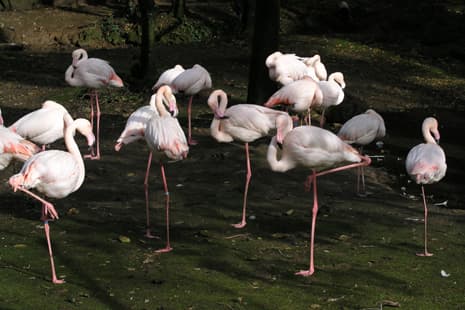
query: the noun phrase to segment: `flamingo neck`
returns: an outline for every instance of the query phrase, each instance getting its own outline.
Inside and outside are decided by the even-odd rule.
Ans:
[[[75,78],[74,74],[75,69],[71,64],[66,71],[65,74],[65,79],[66,81],[69,85],[78,87],[83,85],[82,81],[79,79]]]
[[[295,162],[288,160],[286,156],[282,156],[280,160],[278,160],[278,148],[277,139],[276,137],[277,136],[273,137],[269,145],[267,153],[267,160],[271,168],[271,170],[278,172],[285,172],[291,169],[295,168],[296,165]]]
[[[424,128],[422,128],[423,136],[425,140],[426,143],[437,144],[436,140],[434,138],[431,133],[431,127],[429,126],[424,126]]]
[[[83,159],[78,146],[75,141],[74,137],[75,133],[78,123],[73,120],[71,116],[67,113],[65,113],[64,118],[65,127],[64,138],[65,144],[68,151],[74,158],[78,166],[79,170],[79,177],[75,189],[79,188],[82,184],[84,180],[85,174],[85,168]]]
[[[214,117],[210,127],[211,131],[211,135],[218,141],[223,142],[230,142],[234,140],[230,135],[223,131],[221,125],[224,120],[220,118],[225,115],[224,114],[226,110],[227,104],[228,103],[226,93],[220,90],[212,92],[208,101],[208,104],[214,113]]]

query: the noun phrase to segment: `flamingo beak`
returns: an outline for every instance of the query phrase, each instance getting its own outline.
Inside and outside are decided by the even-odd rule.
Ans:
[[[177,116],[179,112],[176,105],[175,101],[171,100],[169,102],[169,111],[172,116],[172,117],[176,117]]]

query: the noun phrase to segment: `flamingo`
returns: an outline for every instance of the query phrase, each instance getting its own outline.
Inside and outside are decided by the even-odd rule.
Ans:
[[[294,54],[284,54],[278,51],[269,55],[266,60],[265,63],[268,68],[269,72],[269,76],[271,80],[275,81],[283,85],[287,85],[295,81],[303,79],[305,77],[309,77],[313,79],[313,80],[317,80],[317,76],[315,74],[314,68],[305,64],[305,63],[301,61],[302,58],[297,56]]]
[[[1,108],[0,110],[0,126],[3,126],[4,122],[2,115]]]
[[[344,89],[346,85],[345,83],[343,74],[340,72],[334,72],[329,76],[327,81],[323,80],[319,81],[318,84],[322,92],[323,96],[322,104],[321,106],[323,110],[322,111],[320,122],[320,127],[323,127],[325,119],[324,118],[325,110],[331,106],[336,106],[343,102],[344,96]]]
[[[211,124],[211,135],[219,142],[226,142],[239,141],[245,144],[247,174],[244,192],[242,219],[240,223],[231,225],[236,228],[242,228],[246,226],[246,212],[248,188],[252,174],[251,169],[249,151],[249,143],[267,135],[273,129],[277,129],[277,138],[281,143],[285,134],[291,130],[293,122],[288,113],[271,109],[253,104],[241,104],[232,106],[226,110],[228,101],[226,93],[223,90],[219,89],[212,92],[208,99],[208,104],[214,114],[214,117]]]
[[[321,106],[323,99],[323,94],[317,82],[307,76],[306,78],[292,82],[284,86],[273,94],[264,105],[266,107],[272,107],[281,104],[290,105],[293,110],[299,113],[307,113],[309,122],[310,124],[310,112],[311,108]]]
[[[119,151],[123,145],[128,144],[141,139],[144,139],[147,123],[154,116],[160,116],[157,106],[157,100],[161,100],[163,104],[167,104],[171,113],[176,117],[178,113],[178,110],[176,104],[176,100],[169,86],[163,85],[158,89],[156,94],[152,95],[150,101],[149,105],[141,107],[131,114],[127,120],[126,125],[115,146],[115,150]],[[151,155],[150,153],[145,177],[144,186],[146,202],[146,231],[145,236],[148,238],[153,238],[155,237],[151,234],[150,225],[148,191],[148,181],[151,159]]]
[[[67,151],[55,150],[44,151],[36,154],[28,159],[24,164],[20,172],[10,177],[9,183],[15,192],[19,190],[36,199],[42,203],[42,214],[41,219],[44,223],[44,230],[48,246],[51,268],[52,278],[52,282],[56,284],[61,284],[65,281],[57,278],[55,270],[50,235],[49,220],[59,219],[58,214],[52,203],[47,201],[29,190],[33,188],[51,198],[63,198],[79,189],[84,180],[85,174],[85,169],[83,160],[78,147],[74,139],[75,129],[82,127],[81,132],[88,129],[88,121],[84,119],[73,120],[67,112],[64,116],[65,129],[64,138],[67,149]],[[91,129],[86,137],[92,137]],[[88,143],[91,145],[95,142],[91,139]]]
[[[416,254],[419,256],[432,256],[433,254],[427,251],[427,220],[428,212],[425,195],[424,184],[430,184],[438,182],[445,176],[447,168],[445,154],[443,150],[438,144],[440,137],[438,129],[438,123],[436,119],[432,117],[428,117],[423,121],[422,128],[422,132],[426,143],[424,143],[417,145],[410,150],[407,156],[405,164],[407,172],[412,179],[412,180],[421,185],[424,208],[424,252]]]
[[[109,64],[107,61],[97,58],[89,58],[85,49],[77,49],[72,52],[72,65],[69,66],[65,73],[65,80],[69,85],[77,87],[87,87],[93,89],[91,93],[91,114],[90,116],[92,127],[94,123],[94,104],[95,102],[96,114],[96,155],[94,155],[93,149],[90,155],[84,156],[91,159],[100,159],[100,145],[99,141],[100,121],[100,110],[97,89],[104,87],[110,86],[119,88],[124,86],[121,78],[116,74],[114,69]]]
[[[272,170],[279,172],[285,172],[298,166],[301,166],[312,169],[313,199],[313,215],[311,228],[310,251],[310,264],[308,270],[301,270],[295,274],[305,276],[311,276],[314,272],[314,262],[313,258],[314,248],[314,241],[316,218],[318,210],[317,187],[317,177],[334,172],[361,166],[368,166],[371,161],[369,157],[362,155],[349,145],[344,142],[331,132],[321,128],[313,126],[301,126],[295,128],[285,136],[282,145],[282,150],[280,159],[278,159],[278,144],[277,137],[273,137],[269,146],[267,154],[267,160]]]
[[[164,85],[170,85],[176,77],[180,74],[186,70],[181,66],[180,64],[176,65],[172,68],[167,70],[162,73],[156,83],[153,85],[152,90],[155,91],[161,86]]]
[[[184,133],[177,119],[169,113],[177,111],[175,101],[169,101],[170,112],[168,112],[162,102],[163,98],[161,94],[160,88],[157,94],[155,102],[158,113],[153,115],[146,124],[145,135],[146,142],[151,151],[148,160],[145,182],[148,184],[148,179],[153,153],[159,161],[165,193],[166,225],[166,246],[155,252],[161,253],[168,252],[172,250],[170,243],[169,224],[169,203],[170,203],[168,187],[166,179],[163,161],[164,157],[173,160],[181,160],[186,158],[189,150],[189,147]]]
[[[12,159],[17,159],[21,161],[25,161],[36,153],[40,151],[40,148],[33,143],[27,140],[15,133],[6,128],[2,125],[0,125],[0,170],[5,169],[10,163]]]
[[[64,130],[63,116],[69,112],[60,104],[54,101],[48,100],[42,104],[42,108],[31,112],[25,115],[12,124],[8,128],[19,135],[36,143],[42,145],[42,150],[45,150],[45,146],[54,142],[59,139],[63,138]],[[92,135],[92,128],[89,121],[90,132],[85,126],[78,127],[77,130],[84,135]],[[87,140],[92,139],[91,136],[87,136]]]
[[[313,68],[314,72],[315,77],[316,75],[316,81],[322,81],[327,80],[327,71],[325,66],[321,61],[321,57],[318,53],[313,56],[308,58],[302,57],[304,58],[300,58],[307,66],[308,67]]]
[[[371,143],[376,139],[380,139],[384,137],[386,133],[385,124],[382,116],[372,109],[368,109],[365,113],[357,115],[348,120],[340,129],[337,135],[346,143],[358,145],[360,146],[359,151],[363,154],[363,146]],[[366,195],[365,188],[364,167],[362,166],[357,171],[357,193],[360,195]],[[360,192],[360,175],[361,177],[363,194]]]
[[[193,96],[203,90],[209,89],[212,87],[212,83],[211,78],[209,72],[205,68],[198,64],[196,64],[192,67],[184,71],[175,78],[171,84],[174,92],[182,92],[190,97],[188,103],[188,107],[187,111],[188,117],[188,145],[196,145],[198,142],[192,139],[191,118],[191,114]]]

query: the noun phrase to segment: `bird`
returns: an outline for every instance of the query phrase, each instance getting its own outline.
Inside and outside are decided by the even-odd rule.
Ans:
[[[187,110],[188,118],[188,145],[195,145],[198,143],[192,137],[191,115],[193,95],[197,94],[203,90],[210,89],[212,86],[212,82],[211,77],[209,73],[205,68],[198,64],[195,64],[194,66],[186,70],[181,73],[174,79],[170,85],[174,92],[181,92],[189,96],[188,106]]]
[[[157,89],[157,93],[152,95],[150,100],[150,104],[139,108],[130,115],[126,123],[125,127],[117,141],[115,147],[115,151],[120,151],[123,145],[129,144],[140,139],[145,139],[145,132],[148,121],[154,116],[160,116],[157,106],[157,99],[168,106],[169,110],[173,117],[177,117],[178,111],[176,104],[176,100],[169,86],[164,85]],[[151,158],[150,154],[144,182],[144,186],[146,201],[146,229],[145,236],[148,238],[155,238],[151,233],[150,224],[148,190],[148,181]]]
[[[278,90],[265,102],[264,106],[272,108],[273,107],[280,104],[289,105],[294,112],[303,113],[307,113],[309,124],[310,122],[310,112],[311,108],[322,106],[323,98],[323,94],[317,82],[307,76],[306,78],[289,83]]]
[[[324,119],[325,110],[331,106],[335,106],[340,104],[344,99],[344,89],[346,85],[345,83],[343,74],[340,72],[333,72],[328,78],[328,80],[319,80],[318,84],[322,92],[323,98],[321,106],[322,110],[320,121],[320,127],[324,127],[325,117]]]
[[[267,151],[267,161],[272,171],[281,172],[285,172],[299,166],[312,169],[313,199],[313,203],[310,245],[310,260],[309,269],[300,271],[295,274],[305,276],[311,276],[314,272],[314,242],[316,218],[318,210],[317,187],[317,177],[327,174],[360,166],[368,166],[371,162],[370,158],[362,155],[355,149],[343,141],[330,131],[314,126],[300,126],[294,128],[284,137],[280,159],[278,159],[278,142],[276,136],[272,138]]]
[[[80,127],[88,128],[88,120],[82,119],[73,120],[67,112],[63,119],[65,126],[64,140],[66,145],[67,151],[57,150],[49,150],[37,153],[28,159],[24,164],[20,172],[14,175],[9,178],[9,183],[15,193],[18,190],[36,199],[42,203],[42,214],[41,219],[44,223],[44,230],[47,241],[51,266],[52,280],[53,284],[61,284],[65,281],[57,278],[55,269],[51,244],[50,233],[49,220],[54,220],[59,218],[58,213],[51,203],[30,190],[34,188],[47,197],[61,199],[78,190],[83,183],[85,176],[85,169],[83,159],[74,138],[75,130]],[[95,141],[88,141],[90,145]],[[93,132],[90,131],[88,137]]]
[[[269,55],[265,60],[265,64],[268,68],[269,75],[270,79],[283,85],[287,85],[295,81],[300,80],[306,77],[309,77],[316,81],[317,79],[314,68],[312,66],[308,66],[302,61],[303,57],[299,57],[294,54],[284,54],[278,51]]]
[[[3,126],[4,125],[4,121],[2,116],[2,112],[0,108],[0,126]]]
[[[313,68],[314,74],[316,78],[315,80],[318,81],[323,81],[329,79],[327,75],[327,71],[325,66],[321,61],[321,56],[318,54],[313,55],[315,56],[309,57],[301,57],[300,59],[303,63],[307,65],[307,67]]]
[[[85,87],[93,89],[90,96],[91,106],[91,112],[90,116],[92,127],[94,124],[94,102],[96,111],[95,115],[96,121],[96,154],[92,151],[90,155],[84,157],[97,160],[100,159],[100,143],[99,139],[100,123],[100,109],[97,89],[108,86],[121,88],[125,85],[121,79],[107,61],[97,58],[88,58],[88,54],[86,50],[82,49],[77,49],[72,52],[72,64],[67,69],[65,73],[65,79],[68,84],[75,87]]]
[[[226,142],[239,141],[244,143],[245,147],[247,172],[244,193],[242,218],[241,222],[231,225],[236,228],[242,228],[246,226],[246,212],[248,188],[252,176],[249,152],[249,143],[254,141],[269,134],[271,130],[276,129],[277,131],[278,141],[282,141],[287,132],[291,130],[294,122],[287,112],[279,111],[254,104],[237,104],[226,109],[228,102],[227,95],[222,89],[217,89],[210,94],[207,102],[214,115],[210,128],[212,137],[219,142]]]
[[[39,147],[33,143],[25,139],[19,135],[11,131],[7,128],[0,124],[0,170],[5,169],[10,164],[11,160],[16,159],[24,162],[25,161],[35,154],[40,151]]]
[[[347,143],[357,145],[359,146],[359,152],[363,154],[363,146],[370,144],[376,139],[382,139],[386,134],[386,130],[384,120],[382,116],[372,109],[368,109],[363,113],[357,115],[346,121],[337,133],[338,137]],[[366,195],[365,186],[364,167],[360,167],[357,172],[357,193],[360,195]],[[362,191],[360,191],[360,178],[362,183]]]
[[[169,112],[165,107],[163,103],[163,96],[159,95],[161,87],[157,93],[155,102],[158,113],[153,115],[146,124],[145,135],[146,142],[150,150],[150,154],[148,160],[145,182],[148,183],[149,172],[153,155],[158,159],[160,165],[161,175],[163,181],[165,194],[166,224],[166,246],[155,252],[161,253],[168,252],[172,250],[170,243],[169,214],[169,207],[170,203],[168,187],[165,175],[164,160],[168,159],[178,161],[187,158],[189,147],[186,137],[177,119],[170,114],[177,111],[175,101],[169,101]]]
[[[45,146],[50,144],[62,138],[64,134],[64,115],[68,113],[65,107],[54,101],[48,100],[43,103],[41,108],[33,111],[23,116],[7,128],[27,139],[33,142],[42,145],[42,150],[45,150]],[[78,131],[85,130],[80,134],[92,134],[92,128],[89,121],[88,126],[90,126],[90,133],[88,128],[81,127],[77,128]],[[92,137],[86,137],[89,139]]]
[[[182,67],[183,66],[178,64],[174,66],[174,67],[167,70],[162,73],[155,84],[152,86],[152,90],[155,92],[160,86],[165,85],[170,85],[176,77],[180,74],[186,70]]]
[[[421,186],[424,208],[424,252],[416,254],[419,256],[432,256],[433,254],[427,251],[427,224],[428,210],[425,196],[424,185],[438,182],[445,176],[447,168],[445,153],[443,149],[438,144],[440,138],[440,134],[438,128],[438,121],[432,117],[427,117],[422,124],[422,131],[425,142],[417,145],[410,150],[406,158],[405,163],[406,170],[411,179]]]

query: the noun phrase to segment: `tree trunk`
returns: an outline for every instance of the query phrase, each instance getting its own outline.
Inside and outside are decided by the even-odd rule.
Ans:
[[[139,4],[140,8],[141,18],[141,39],[140,62],[140,76],[143,77],[149,72],[153,65],[151,62],[151,51],[154,44],[155,38],[154,25],[155,27],[154,14],[154,4],[153,0],[140,0]]]
[[[184,17],[186,6],[186,0],[172,0],[172,10],[173,16],[179,19],[183,19]]]
[[[249,72],[248,96],[247,103],[263,104],[276,90],[276,86],[275,82],[271,81],[268,75],[268,69],[265,64],[266,57],[272,53],[278,50],[279,44],[280,4],[280,0],[256,0],[255,19],[255,23]]]

